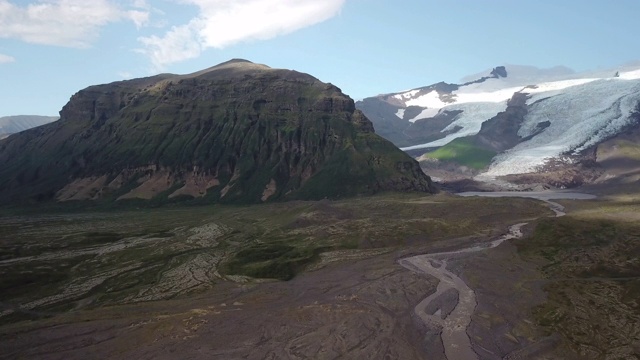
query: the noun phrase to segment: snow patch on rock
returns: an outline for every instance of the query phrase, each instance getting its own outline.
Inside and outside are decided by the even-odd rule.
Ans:
[[[416,121],[423,119],[431,118],[436,116],[440,111],[440,109],[436,108],[426,108],[428,109],[423,109],[418,115],[411,119],[408,120],[413,123]]]

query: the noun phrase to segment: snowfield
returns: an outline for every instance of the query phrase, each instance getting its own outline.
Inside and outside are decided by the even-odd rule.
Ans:
[[[406,94],[412,94],[412,96],[407,100],[405,99],[406,106],[417,106],[429,108],[434,109],[440,109],[444,107],[449,104],[443,102],[440,98],[440,94],[434,90],[426,94],[417,97],[413,97],[417,94],[410,92]],[[404,93],[401,98],[405,98]],[[395,96],[398,98],[398,95]]]

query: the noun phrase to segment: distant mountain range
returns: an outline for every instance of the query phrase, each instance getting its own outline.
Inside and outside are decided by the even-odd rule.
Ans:
[[[23,201],[114,200],[137,199],[161,202],[183,199],[197,199],[204,202],[259,202],[283,199],[311,199],[334,198],[389,190],[434,192],[431,181],[421,170],[418,162],[373,132],[371,123],[337,87],[321,82],[310,75],[289,70],[274,69],[244,60],[233,60],[196,73],[185,75],[166,74],[89,87],[76,93],[61,111],[59,121],[15,134],[0,142],[0,203]]]
[[[640,126],[640,65],[634,64],[611,70],[583,73],[576,73],[565,67],[542,69],[526,66],[501,66],[463,79],[461,84],[439,83],[411,90],[375,96],[361,100],[355,105],[373,122],[376,132],[419,159],[429,173],[446,181],[466,178],[497,183],[510,177],[509,181],[522,182],[525,174],[528,182],[540,185],[564,187],[605,180],[606,166],[599,164],[598,152],[604,143],[625,136],[625,153],[635,154],[639,150],[634,133]],[[531,174],[553,173],[552,178],[534,180]],[[627,157],[634,170],[636,157]],[[610,145],[613,150],[621,147]]]
[[[46,124],[58,120],[59,117],[55,116],[20,115],[15,116],[10,116],[0,117],[0,139],[5,138],[12,134],[20,132],[28,129]]]

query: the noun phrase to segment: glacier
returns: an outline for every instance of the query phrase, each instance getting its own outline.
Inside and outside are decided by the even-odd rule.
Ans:
[[[576,154],[616,134],[632,121],[631,115],[640,102],[640,65],[636,64],[613,70],[601,70],[577,74],[563,67],[545,70],[522,66],[508,69],[508,77],[489,78],[482,82],[475,82],[460,86],[449,94],[446,102],[441,99],[441,94],[434,90],[424,94],[414,89],[394,96],[407,106],[420,106],[426,109],[409,121],[428,119],[443,111],[462,110],[442,132],[448,134],[440,139],[426,143],[403,147],[404,151],[444,146],[456,138],[477,135],[484,122],[506,110],[508,101],[517,93],[527,94],[528,112],[518,131],[520,137],[529,139],[496,156],[486,172],[477,175],[475,179],[484,181],[505,175],[535,172],[551,159],[560,159],[566,154]],[[539,124],[547,122],[549,126],[541,131]]]
[[[617,133],[624,127],[630,124],[632,114],[640,100],[640,82],[630,77],[623,78],[622,75],[618,78],[600,79],[565,88],[560,94],[557,88],[550,87],[548,91],[535,92],[527,102],[529,109],[524,122],[518,132],[519,136],[524,138],[533,135],[538,123],[549,121],[550,126],[529,140],[521,143],[495,157],[488,170],[484,173],[477,176],[477,180],[485,180],[504,175],[529,173],[537,170],[550,159],[559,157],[566,153],[576,154],[585,149],[596,144]]]

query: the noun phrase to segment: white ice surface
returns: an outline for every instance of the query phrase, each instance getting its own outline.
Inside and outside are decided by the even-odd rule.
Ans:
[[[619,74],[619,78],[622,79],[631,80],[640,79],[640,69],[636,70],[634,70],[626,72],[620,72]]]
[[[462,129],[441,139],[432,142],[410,146],[402,149],[407,150],[442,146],[456,138],[478,134],[483,122],[493,117],[506,109],[507,103],[514,93],[524,89],[523,85],[513,86],[511,85],[525,82],[508,80],[508,77],[499,79],[489,79],[482,83],[464,86],[453,92],[455,102],[447,103],[442,101],[438,92],[434,91],[416,97],[417,91],[411,91],[394,96],[398,99],[405,101],[406,106],[419,106],[428,108],[416,117],[408,121],[412,122],[434,116],[442,110],[460,110],[464,111],[442,132],[450,131],[458,126]],[[571,86],[569,83],[557,87]]]
[[[426,108],[428,109],[423,109],[418,115],[411,119],[408,120],[413,123],[414,122],[421,119],[431,118],[436,116],[439,113],[440,109],[436,108]]]
[[[493,177],[502,175],[524,173],[534,171],[548,160],[567,152],[578,152],[616,133],[629,122],[629,116],[640,99],[640,70],[636,64],[618,68],[619,77],[615,77],[616,69],[600,70],[576,74],[566,68],[539,69],[521,66],[507,67],[508,78],[490,78],[481,83],[464,86],[453,92],[454,103],[444,103],[435,90],[417,97],[419,91],[415,90],[395,96],[408,106],[415,105],[427,108],[409,122],[431,117],[441,111],[463,110],[443,132],[459,130],[436,141],[406,147],[401,150],[410,150],[443,146],[456,138],[478,134],[482,123],[506,109],[507,101],[518,91],[531,95],[527,103],[531,107],[518,133],[523,138],[537,133],[539,123],[549,121],[551,125],[533,138],[496,157],[489,170],[479,177]]]
[[[578,152],[598,143],[617,132],[631,121],[629,116],[640,99],[640,82],[626,80],[619,78],[608,78],[566,88],[560,93],[551,86],[549,92],[536,92],[528,102],[531,106],[524,122],[518,132],[519,136],[526,137],[534,134],[539,123],[549,121],[550,126],[534,137],[497,156],[486,173],[479,175],[480,180],[503,175],[533,172],[548,160],[569,152]]]
[[[408,108],[408,106],[417,106],[429,108],[442,108],[448,104],[444,102],[440,99],[440,96],[438,92],[434,90],[430,91],[430,92],[417,97],[413,97],[409,100],[405,100],[405,104]],[[408,92],[402,95],[403,98],[408,98],[408,96],[404,95],[412,92]],[[417,95],[414,92],[413,96]]]

